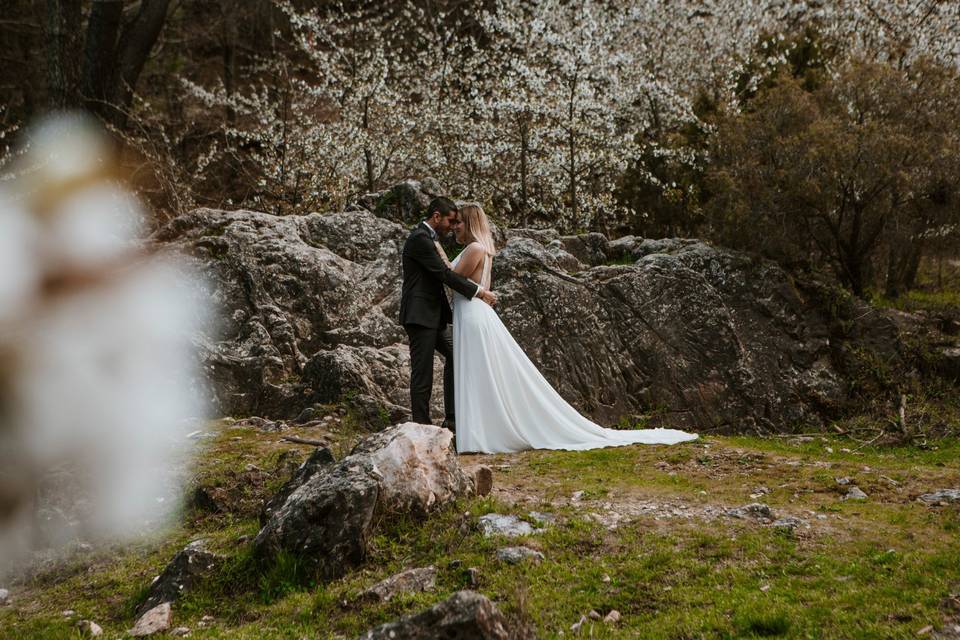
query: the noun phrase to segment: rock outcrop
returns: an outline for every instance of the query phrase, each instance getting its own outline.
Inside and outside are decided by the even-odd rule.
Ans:
[[[216,569],[222,561],[222,556],[206,551],[203,540],[193,542],[177,553],[160,575],[151,584],[145,599],[137,609],[137,615],[141,616],[165,603],[173,603],[184,593],[192,588]]]
[[[471,591],[459,591],[446,600],[420,613],[372,629],[360,637],[365,640],[413,640],[443,638],[454,640],[505,640],[510,637],[507,620],[491,601],[481,594]]]
[[[828,322],[778,266],[692,240],[655,240],[621,239],[614,248],[591,233],[576,251],[595,262],[603,258],[628,264],[597,265],[570,276],[563,238],[545,246],[526,238],[511,239],[495,261],[494,281],[501,296],[501,315],[519,342],[563,396],[597,419],[610,422],[625,414],[654,412],[652,423],[704,430],[744,431],[774,430],[828,413],[843,400],[843,382],[834,364]]]
[[[399,594],[406,593],[413,593],[432,590],[435,586],[437,574],[436,566],[409,569],[394,575],[372,586],[360,595],[360,599],[376,602],[387,602]]]
[[[327,468],[335,463],[335,459],[331,451],[325,447],[317,447],[304,463],[299,466],[288,481],[266,502],[259,515],[259,521],[261,526],[265,525],[276,510],[283,506],[290,494],[319,472]]]
[[[399,251],[405,236],[404,227],[364,212],[282,217],[258,212],[199,209],[172,221],[153,236],[152,241],[189,256],[190,263],[206,277],[206,288],[196,293],[214,302],[219,322],[197,339],[218,412],[229,415],[265,415],[293,419],[305,406],[350,397],[362,407],[386,410],[387,419],[407,404],[407,351],[404,332],[397,322],[399,299]]]
[[[162,603],[150,609],[141,615],[134,624],[134,627],[126,632],[133,637],[144,637],[160,633],[170,628],[173,620],[172,611],[170,603]]]
[[[268,514],[267,521],[253,542],[257,555],[268,560],[284,552],[298,556],[324,579],[339,577],[363,560],[376,516],[396,514],[424,515],[469,492],[473,485],[460,468],[452,444],[453,433],[434,426],[409,423],[393,427],[362,440],[347,457],[337,463],[315,465],[312,473],[298,474],[302,484],[285,486],[286,498]]]
[[[655,240],[627,237],[612,241],[597,233],[563,237],[551,230],[498,229],[495,235],[502,248],[494,263],[494,287],[501,296],[497,310],[515,338],[559,392],[581,411],[606,424],[642,418],[653,426],[671,426],[701,431],[752,432],[776,431],[832,417],[845,402],[844,346],[838,343],[830,305],[816,288],[798,284],[776,264],[690,239]],[[197,293],[215,301],[220,310],[220,325],[198,338],[220,412],[292,418],[312,403],[349,401],[375,425],[387,426],[408,415],[408,350],[404,331],[397,323],[400,283],[399,253],[408,227],[421,213],[430,197],[417,182],[409,182],[363,201],[370,210],[282,217],[258,212],[200,209],[175,219],[155,234],[154,241],[186,254],[207,277],[207,290]],[[900,347],[898,326],[887,315],[867,309],[844,326],[845,338],[895,357]],[[441,377],[438,357],[434,402],[439,410]]]

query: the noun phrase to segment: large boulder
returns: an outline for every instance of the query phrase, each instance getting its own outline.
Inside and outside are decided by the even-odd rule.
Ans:
[[[360,637],[364,640],[425,640],[439,638],[454,640],[505,640],[511,636],[506,618],[489,599],[481,594],[471,591],[459,591],[447,599],[420,613],[406,617],[394,622],[384,624],[370,630]]]
[[[151,584],[144,600],[137,609],[137,615],[141,616],[163,603],[172,603],[207,577],[213,573],[223,560],[223,557],[208,551],[204,548],[204,541],[198,540],[188,545],[176,554],[163,571]]]
[[[276,510],[283,506],[290,494],[308,481],[312,477],[335,463],[335,459],[331,451],[325,447],[318,447],[311,454],[306,461],[299,465],[290,478],[264,505],[259,515],[259,521],[261,526],[265,525]]]
[[[497,229],[499,252],[494,265],[494,287],[501,296],[497,311],[518,342],[557,390],[582,412],[601,423],[612,424],[626,418],[701,431],[760,432],[784,430],[834,417],[846,402],[845,377],[857,363],[856,353],[877,352],[886,363],[902,352],[901,330],[891,316],[847,299],[848,315],[838,323],[835,300],[820,287],[798,282],[772,262],[689,239],[652,240],[628,236],[611,242],[598,233],[564,237],[550,230]],[[349,401],[376,427],[408,418],[409,354],[404,332],[397,322],[401,277],[399,253],[408,230],[390,218],[412,222],[431,193],[410,181],[376,198],[378,203],[408,203],[392,213],[383,209],[284,217],[255,212],[200,209],[175,219],[155,234],[155,241],[185,253],[208,277],[206,295],[220,307],[220,324],[197,338],[220,413],[291,418],[313,403]],[[435,359],[433,415],[441,417],[442,359]]]
[[[412,225],[424,217],[430,200],[442,190],[435,182],[429,180],[424,183],[414,180],[408,180],[394,186],[386,191],[368,196],[371,205],[371,210],[378,216],[394,221]]]
[[[833,362],[828,321],[777,265],[692,240],[635,241],[602,251],[593,233],[583,247],[592,248],[584,257],[594,261],[607,250],[620,262],[626,257],[633,263],[595,266],[570,277],[551,250],[528,239],[511,239],[495,261],[494,281],[501,298],[500,315],[520,344],[567,400],[593,417],[608,422],[630,413],[651,413],[654,425],[730,431],[776,430],[804,421],[816,421],[843,400],[843,383]]]
[[[255,554],[268,560],[284,553],[297,556],[323,579],[334,579],[363,560],[374,522],[381,516],[400,514],[424,515],[469,492],[472,484],[459,466],[450,431],[433,426],[408,423],[390,428],[362,440],[347,457],[335,464],[321,463],[314,465],[312,473],[299,474],[291,482],[301,481],[300,487],[284,486],[286,498],[267,513],[266,522],[254,541]]]
[[[380,507],[384,512],[423,515],[472,491],[473,483],[461,467],[453,443],[453,433],[447,429],[409,422],[386,430],[361,440],[352,451],[349,459],[362,459],[372,464],[378,476]]]
[[[364,211],[286,217],[257,212],[200,209],[176,218],[152,236],[155,243],[186,255],[190,264],[205,276],[205,288],[196,294],[214,302],[218,323],[196,339],[218,413],[229,415],[265,415],[290,419],[314,402],[341,400],[347,394],[365,408],[384,407],[390,416],[407,403],[408,373],[406,335],[398,322],[400,270],[399,252],[408,231],[402,226]],[[379,368],[356,364],[376,360],[386,363]]]

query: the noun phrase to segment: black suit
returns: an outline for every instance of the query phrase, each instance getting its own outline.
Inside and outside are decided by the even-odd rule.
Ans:
[[[449,325],[452,321],[452,312],[443,287],[444,283],[468,298],[474,297],[478,290],[478,285],[450,270],[437,252],[432,232],[425,223],[420,223],[412,230],[405,243],[402,252],[403,281],[400,308],[400,322],[404,327],[410,340],[411,377],[410,387],[412,418],[415,423],[430,424],[429,405],[433,381],[433,354],[436,350],[445,358],[444,377],[444,404],[447,421],[454,421],[453,379],[453,351]]]

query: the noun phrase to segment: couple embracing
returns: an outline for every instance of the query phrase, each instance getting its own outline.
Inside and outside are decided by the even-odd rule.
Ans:
[[[698,435],[671,429],[618,430],[601,427],[584,417],[563,400],[524,353],[495,312],[497,297],[491,289],[491,273],[495,249],[488,219],[479,204],[470,203],[458,208],[450,199],[439,197],[430,201],[427,217],[412,230],[402,250],[403,284],[399,318],[409,337],[411,369],[410,390],[413,422],[430,424],[430,399],[433,382],[433,359],[435,351],[444,357],[444,426],[454,431],[458,452],[512,452],[530,449],[580,450],[632,444],[672,444],[696,439]],[[452,232],[464,248],[451,264],[438,240]],[[443,287],[447,286],[454,292],[452,309]]]

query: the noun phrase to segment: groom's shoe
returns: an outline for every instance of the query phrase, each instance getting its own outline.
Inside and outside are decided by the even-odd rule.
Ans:
[[[442,422],[441,427],[449,430],[454,434],[456,430],[456,424],[454,420],[446,419]]]

